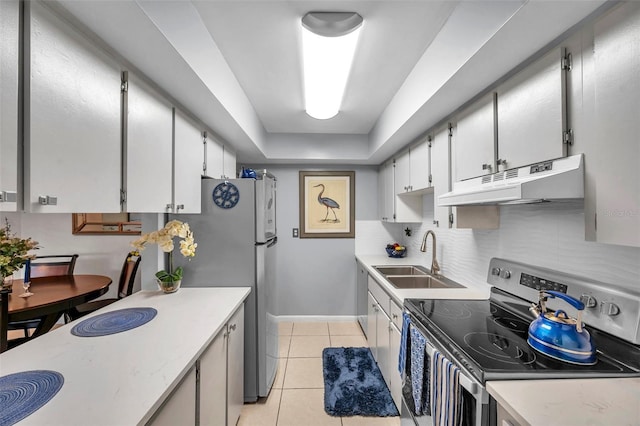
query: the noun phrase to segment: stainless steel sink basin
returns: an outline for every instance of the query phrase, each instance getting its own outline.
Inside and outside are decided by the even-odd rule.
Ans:
[[[427,275],[422,276],[389,276],[385,278],[395,287],[399,289],[409,289],[432,288],[460,288],[461,286],[448,280],[444,280]]]
[[[421,267],[410,265],[404,266],[376,266],[374,267],[377,271],[386,276],[396,275],[397,276],[423,276],[428,275],[428,271]]]

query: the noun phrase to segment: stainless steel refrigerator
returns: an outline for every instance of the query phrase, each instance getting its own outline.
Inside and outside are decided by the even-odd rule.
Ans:
[[[275,246],[277,241],[276,228],[276,179],[266,172],[258,174],[258,179],[202,179],[202,205],[201,214],[189,214],[171,215],[170,219],[188,222],[193,231],[197,247],[196,255],[190,262],[179,254],[177,246],[173,257],[175,266],[184,266],[183,287],[252,287],[245,305],[245,328],[244,393],[246,402],[256,401],[258,397],[267,396],[274,381],[278,363],[278,328],[275,318]],[[206,327],[206,324],[194,324],[193,327]]]

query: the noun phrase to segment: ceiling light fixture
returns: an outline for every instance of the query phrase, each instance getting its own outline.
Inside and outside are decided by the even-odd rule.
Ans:
[[[351,12],[309,12],[302,19],[302,33],[305,103],[305,109],[308,115],[317,119],[328,119],[334,117],[339,111],[346,86],[363,20],[359,14]]]

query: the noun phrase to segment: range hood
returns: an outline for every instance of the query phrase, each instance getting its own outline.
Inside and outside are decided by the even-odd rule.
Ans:
[[[583,153],[572,156],[546,161],[531,165],[453,183],[453,190],[438,197],[438,205],[445,206],[514,204],[573,199],[579,199],[584,197],[584,176]]]

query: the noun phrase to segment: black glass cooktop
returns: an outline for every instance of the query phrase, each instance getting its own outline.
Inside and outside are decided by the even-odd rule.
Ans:
[[[598,352],[598,359],[595,365],[587,366],[567,363],[553,359],[532,349],[527,343],[528,326],[535,319],[528,309],[531,303],[494,288],[490,300],[405,299],[405,307],[418,322],[418,327],[426,330],[427,337],[436,347],[440,346],[480,381],[493,380],[536,378],[609,377],[640,375],[640,348],[597,330],[587,327],[593,338]]]

